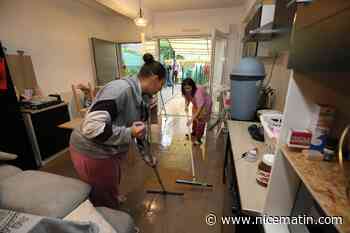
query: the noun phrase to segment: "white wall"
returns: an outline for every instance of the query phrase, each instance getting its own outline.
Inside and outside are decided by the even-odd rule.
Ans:
[[[114,17],[110,19],[109,20],[110,24],[109,25],[109,30],[110,30],[115,41],[122,42],[140,42],[141,38],[140,33],[148,29],[141,29],[138,27],[136,27],[134,21],[128,18],[120,16],[121,17]]]
[[[113,40],[134,41],[139,40],[139,36],[138,31],[130,19],[87,5],[77,0],[37,0],[33,1],[23,0],[0,0],[0,39],[3,44],[11,50],[23,49],[27,54],[31,56],[39,85],[45,94],[56,92],[64,92],[69,91],[72,83],[93,81],[94,76],[90,38],[95,37],[107,40]]]
[[[199,10],[189,10],[172,12],[168,12],[154,13],[153,18],[153,25],[152,36],[168,36],[191,35],[199,35],[210,34],[213,29],[218,29],[224,32],[229,33],[229,24],[240,24],[243,14],[243,5],[242,7],[228,8],[213,9]]]

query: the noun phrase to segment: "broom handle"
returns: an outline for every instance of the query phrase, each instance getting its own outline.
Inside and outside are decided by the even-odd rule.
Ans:
[[[167,114],[165,105],[162,93],[160,90],[160,94],[162,105],[162,110],[163,108],[165,115],[166,120],[167,118]]]
[[[163,192],[165,192],[166,191],[162,181],[159,174],[158,170],[156,166],[153,167],[154,172],[156,175],[158,181],[160,185]]]
[[[192,167],[192,179],[195,180],[196,180],[195,169],[194,164],[194,160],[192,151],[191,138],[191,130],[189,125],[188,128],[189,142],[190,140],[189,144],[190,150],[191,163]],[[187,121],[189,120],[189,116],[187,112]],[[187,122],[186,123],[187,125]]]

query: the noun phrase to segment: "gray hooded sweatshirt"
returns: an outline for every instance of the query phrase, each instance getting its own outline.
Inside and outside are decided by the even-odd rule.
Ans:
[[[87,112],[81,125],[73,131],[70,140],[71,147],[81,154],[98,159],[109,158],[117,155],[121,153],[126,153],[132,140],[131,131],[131,127],[133,122],[142,120],[144,114],[146,116],[147,103],[143,100],[140,83],[137,77],[129,77],[129,78],[112,81],[105,86],[98,92],[94,101]]]

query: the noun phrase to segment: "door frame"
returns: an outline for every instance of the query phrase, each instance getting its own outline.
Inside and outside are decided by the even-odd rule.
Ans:
[[[210,90],[210,96],[212,96],[213,88],[213,81],[215,64],[215,60],[216,40],[218,38],[222,39],[226,39],[227,43],[226,44],[226,48],[227,48],[229,37],[229,35],[225,33],[224,33],[217,29],[213,29],[211,37],[211,64],[209,88]],[[221,76],[220,84],[223,84],[223,76],[225,69],[226,59],[223,65],[223,67],[222,78]],[[225,52],[225,58],[227,54]],[[226,52],[226,49],[225,50]]]
[[[172,35],[166,36],[168,35],[154,36],[150,39],[152,40],[156,40],[157,42],[156,50],[157,50],[156,54],[158,55],[157,59],[159,60],[160,56],[160,40],[163,39],[197,39],[199,38],[204,39],[211,40],[211,35],[209,34],[196,34],[192,35]],[[162,103],[161,101],[160,92],[157,94],[158,98],[158,106],[160,106],[158,111],[161,112],[161,108]],[[210,55],[210,63],[212,67],[212,58]],[[209,80],[211,75],[212,74],[209,74]],[[225,32],[224,34],[226,35]],[[220,31],[219,33],[221,33]],[[164,105],[166,105],[165,103]]]

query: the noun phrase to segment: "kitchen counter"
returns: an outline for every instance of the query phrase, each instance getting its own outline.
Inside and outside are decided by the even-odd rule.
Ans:
[[[303,182],[309,191],[323,210],[328,216],[342,216],[344,222],[340,225],[335,225],[338,231],[342,233],[350,233],[350,201],[347,200],[345,187],[346,181],[344,176],[340,169],[339,165],[335,162],[315,161],[307,160],[301,152],[292,150],[286,146],[282,146],[282,151],[285,157]],[[350,165],[346,164],[345,170],[350,171]]]
[[[266,153],[267,146],[264,143],[253,140],[250,136],[248,131],[248,127],[255,122],[251,122],[233,121],[229,120],[227,122],[229,133],[229,138],[231,143],[232,157],[234,164],[237,181],[239,192],[241,207],[241,211],[249,213],[257,213],[258,215],[262,214],[264,209],[267,192],[267,188],[259,185],[256,180],[256,176],[258,165],[261,160],[262,153]],[[254,148],[258,148],[258,160],[254,162],[250,162],[245,159],[241,158],[242,154]]]

